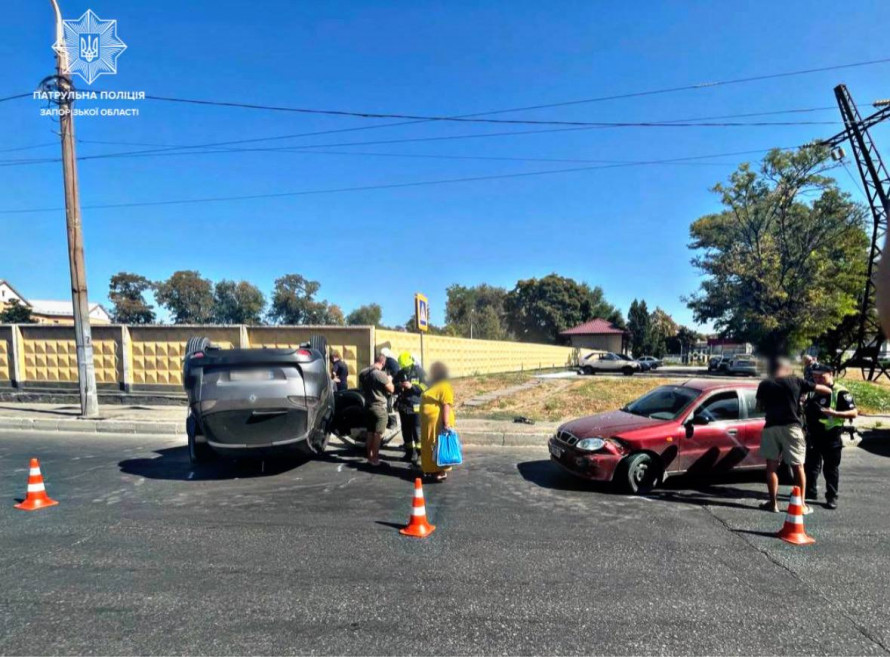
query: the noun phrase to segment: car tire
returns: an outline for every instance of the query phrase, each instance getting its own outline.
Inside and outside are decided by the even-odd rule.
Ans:
[[[631,455],[624,459],[619,465],[616,481],[625,491],[631,494],[644,494],[649,492],[658,485],[662,474],[662,469],[656,458],[650,454],[644,452],[640,452]]]
[[[582,368],[582,373],[586,375],[593,375],[595,374],[595,370],[590,366],[586,366]]]
[[[191,464],[199,464],[211,461],[214,457],[214,453],[207,443],[197,439],[198,435],[203,435],[196,419],[190,412],[186,424],[188,440],[188,451]]]
[[[211,342],[208,337],[200,336],[194,336],[188,340],[186,347],[186,352],[185,354],[186,358],[193,354],[206,349],[211,346]]]
[[[320,352],[326,361],[328,356],[327,351],[328,345],[327,340],[324,336],[318,335],[314,335],[310,337],[309,344],[310,348]]]
[[[635,372],[636,371],[632,368],[630,367],[626,367],[622,369],[622,374],[625,376],[632,376]]]

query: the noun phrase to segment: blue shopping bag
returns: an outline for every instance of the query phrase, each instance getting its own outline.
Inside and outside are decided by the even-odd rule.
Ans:
[[[437,451],[436,456],[438,467],[444,467],[459,465],[462,463],[462,449],[458,433],[451,428],[439,434],[437,441]]]

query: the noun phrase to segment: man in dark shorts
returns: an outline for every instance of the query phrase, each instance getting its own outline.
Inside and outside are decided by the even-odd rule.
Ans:
[[[804,465],[806,458],[806,441],[803,430],[801,398],[809,393],[831,394],[831,389],[824,385],[812,383],[794,375],[788,359],[780,358],[776,363],[772,377],[761,382],[756,393],[757,407],[765,413],[766,422],[761,436],[760,454],[766,459],[769,500],[761,505],[762,509],[778,513],[778,478],[777,471],[780,460],[790,465],[794,474],[795,483],[803,493],[806,488],[806,477]],[[810,507],[804,507],[804,513],[811,513]]]
[[[832,368],[826,365],[817,365],[812,369],[816,382],[830,387],[831,395],[822,395],[815,393],[808,396],[805,405],[805,412],[807,435],[807,450],[805,466],[807,486],[806,499],[817,499],[819,473],[824,473],[826,488],[826,508],[837,509],[839,478],[839,469],[843,447],[842,438],[844,423],[855,418],[859,414],[852,396],[843,386],[834,382]]]
[[[366,441],[366,449],[368,463],[373,466],[380,466],[379,450],[383,434],[386,429],[388,416],[387,407],[387,398],[392,395],[395,389],[391,377],[383,371],[387,357],[380,353],[372,366],[363,370],[359,375],[359,382],[368,414],[368,433]]]

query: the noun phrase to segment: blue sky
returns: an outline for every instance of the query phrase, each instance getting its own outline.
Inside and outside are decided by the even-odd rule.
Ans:
[[[116,76],[102,76],[90,90],[140,90],[156,95],[342,110],[451,116],[842,64],[884,58],[890,5],[879,0],[845,3],[824,0],[730,3],[705,2],[505,1],[336,2],[265,0],[258,2],[61,0],[65,18],[76,18],[89,8],[103,19],[118,19],[118,34],[127,44]],[[401,323],[411,314],[415,290],[430,296],[434,323],[443,321],[445,289],[450,283],[512,286],[516,280],[556,272],[598,285],[624,313],[634,297],[665,308],[684,324],[692,319],[680,297],[698,286],[687,245],[689,222],[718,208],[709,188],[753,155],[718,158],[694,165],[650,165],[461,183],[212,203],[83,210],[90,298],[104,301],[110,276],[123,269],[161,280],[177,269],[197,269],[209,278],[249,279],[268,293],[276,277],[292,271],[322,282],[321,295],[348,311],[363,303],[379,302],[387,323]],[[840,125],[602,129],[388,144],[343,144],[529,130],[534,126],[424,123],[270,142],[269,147],[328,145],[313,152],[243,152],[91,160],[80,163],[82,204],[90,205],[335,189],[594,166],[534,159],[639,161],[725,153],[799,144],[836,133]],[[889,96],[890,63],[772,80],[653,96],[496,115],[504,119],[625,122],[658,121],[804,108],[835,108],[833,86],[844,81],[866,114],[873,99]],[[372,126],[392,120],[303,115],[144,101],[138,118],[78,118],[79,156],[134,150],[147,147],[97,143],[184,145]],[[32,298],[65,298],[69,290],[63,212],[1,215],[0,274]],[[48,1],[14,0],[6,5],[0,97],[31,91],[53,69],[52,16]],[[48,144],[40,148],[0,153],[0,160],[57,156],[56,125],[39,114],[39,101],[24,99],[0,104],[0,150]],[[2,166],[0,210],[62,207],[63,199],[59,164]],[[746,120],[839,121],[837,109]],[[859,196],[843,169],[838,181]],[[884,126],[874,132],[881,145],[890,133]]]

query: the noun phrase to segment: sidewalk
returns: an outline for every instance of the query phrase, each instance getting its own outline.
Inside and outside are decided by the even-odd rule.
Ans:
[[[80,406],[70,404],[0,402],[0,431],[20,431],[140,434],[179,435],[185,440],[185,425],[186,409],[185,404],[178,406],[158,406],[109,404],[100,406],[100,419],[79,419]],[[547,438],[555,432],[558,423],[522,424],[506,421],[458,418],[458,430],[464,444],[490,446],[545,446]]]
[[[45,431],[95,433],[180,435],[185,440],[186,405],[173,406],[108,404],[100,406],[100,419],[79,419],[79,406],[70,404],[0,402],[0,431]],[[457,427],[464,444],[490,446],[545,446],[547,439],[555,432],[560,422],[540,422],[532,425],[501,420],[462,418],[458,416]],[[890,429],[890,415],[862,415],[853,422],[860,431],[877,427]]]

